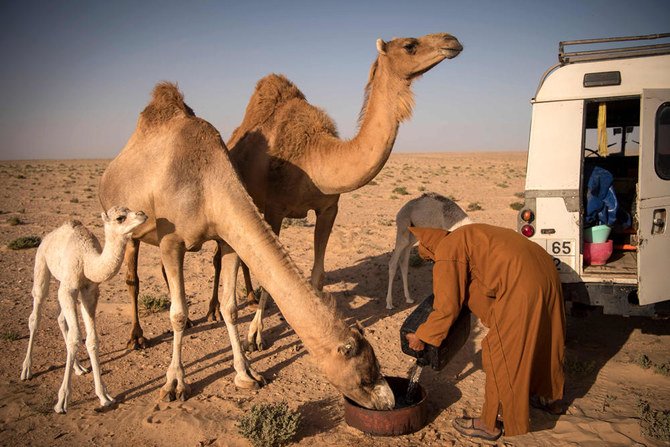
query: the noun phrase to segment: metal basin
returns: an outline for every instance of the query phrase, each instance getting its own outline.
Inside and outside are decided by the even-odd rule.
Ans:
[[[349,425],[368,434],[384,436],[394,436],[412,433],[419,430],[425,426],[427,419],[427,396],[423,387],[418,383],[417,390],[418,397],[412,405],[404,406],[390,410],[373,410],[362,407],[345,397],[344,404],[345,422]],[[394,377],[385,377],[398,403],[404,401],[405,396],[409,382],[408,378]]]

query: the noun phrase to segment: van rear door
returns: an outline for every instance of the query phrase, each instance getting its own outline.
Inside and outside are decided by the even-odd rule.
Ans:
[[[670,299],[670,228],[667,223],[670,216],[670,89],[643,89],[641,106],[641,130],[640,141],[638,210],[639,232],[638,259],[638,297],[641,305],[654,303]]]

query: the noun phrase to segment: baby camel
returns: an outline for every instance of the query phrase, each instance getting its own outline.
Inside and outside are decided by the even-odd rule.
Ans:
[[[54,408],[57,413],[66,413],[73,368],[78,375],[87,371],[76,361],[76,353],[80,340],[76,303],[79,296],[86,332],[86,346],[89,356],[94,377],[95,391],[102,406],[110,406],[114,401],[107,392],[101,378],[97,352],[98,346],[97,333],[95,327],[95,315],[99,294],[99,284],[110,279],[117,273],[122,263],[126,245],[134,229],[146,221],[147,217],[142,211],[133,212],[123,207],[113,207],[101,215],[104,222],[105,246],[103,251],[97,238],[79,221],[70,221],[45,236],[36,253],[33,290],[33,310],[29,319],[30,336],[26,357],[23,364],[21,379],[26,380],[31,378],[32,349],[41,314],[43,300],[48,294],[51,275],[60,282],[58,297],[61,310],[58,320],[66,345],[67,355],[63,382],[58,393],[58,401]]]
[[[404,293],[407,303],[415,302],[410,296],[408,288],[408,273],[409,257],[411,248],[417,241],[413,234],[407,228],[411,226],[439,228],[451,231],[461,226],[472,223],[467,214],[453,201],[443,196],[430,192],[409,201],[400,209],[396,216],[396,224],[397,230],[395,247],[389,263],[389,282],[386,303],[386,309],[393,309],[392,294],[393,281],[400,259],[400,266],[404,289]]]

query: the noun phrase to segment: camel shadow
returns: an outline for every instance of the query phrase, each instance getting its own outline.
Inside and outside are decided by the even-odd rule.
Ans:
[[[301,415],[301,422],[300,427],[296,441],[299,442],[304,439],[312,437],[331,430],[340,424],[343,419],[342,412],[342,397],[337,396],[319,400],[306,402],[301,405],[298,410]]]
[[[415,301],[414,303],[406,303],[402,291],[402,282],[399,269],[394,279],[393,298],[394,308],[390,310],[386,309],[386,296],[388,284],[388,265],[392,252],[388,252],[378,255],[365,257],[354,261],[350,266],[326,272],[326,284],[331,285],[343,283],[347,285],[347,290],[332,293],[338,303],[349,303],[352,296],[359,296],[367,299],[366,303],[355,307],[350,305],[346,313],[347,321],[352,323],[357,321],[366,326],[370,326],[381,320],[413,307],[432,292],[432,263],[426,262],[417,267],[410,266],[408,276],[409,288],[411,296]]]

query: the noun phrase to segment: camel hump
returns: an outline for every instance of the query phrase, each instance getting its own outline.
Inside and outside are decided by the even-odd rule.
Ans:
[[[153,89],[151,101],[141,114],[141,118],[147,123],[152,124],[161,124],[166,122],[176,116],[195,116],[194,112],[189,106],[185,104],[183,95],[176,84],[165,81],[157,84]]]

